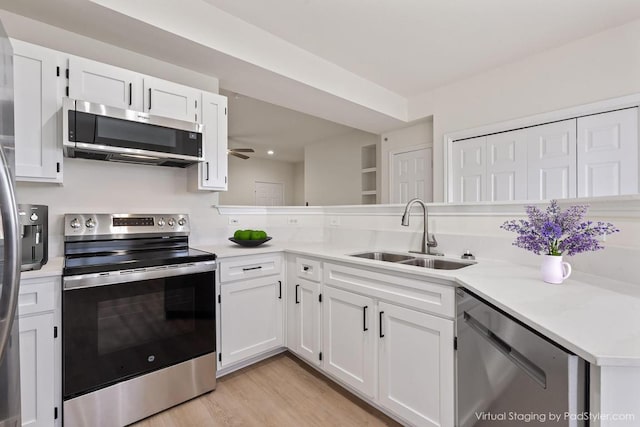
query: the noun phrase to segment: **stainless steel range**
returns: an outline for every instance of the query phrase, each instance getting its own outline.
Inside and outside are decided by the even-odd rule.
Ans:
[[[189,218],[183,214],[146,215],[118,214],[66,214],[65,219],[65,266],[63,272],[63,368],[64,426],[123,426],[214,389],[216,384],[215,311],[215,255],[188,248]]]

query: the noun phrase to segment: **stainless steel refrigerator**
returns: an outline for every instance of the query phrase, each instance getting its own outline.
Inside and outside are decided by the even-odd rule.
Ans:
[[[0,213],[1,217],[0,244],[0,427],[16,427],[21,425],[19,350],[19,336],[17,314],[17,305],[20,274],[20,245],[17,208],[15,196],[14,177],[15,156],[14,143],[13,52],[5,31],[0,21]]]

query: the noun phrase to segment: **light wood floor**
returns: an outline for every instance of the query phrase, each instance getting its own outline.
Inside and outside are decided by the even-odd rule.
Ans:
[[[394,421],[324,377],[288,353],[284,353],[218,379],[216,391],[212,392],[134,424],[135,427],[158,427],[181,426],[187,427],[210,426],[296,426],[401,426]]]

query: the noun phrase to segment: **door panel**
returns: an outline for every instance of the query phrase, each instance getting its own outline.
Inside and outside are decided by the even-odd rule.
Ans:
[[[536,126],[527,129],[528,169],[528,200],[544,200],[576,197],[576,120],[572,119],[559,122]]]
[[[303,279],[296,279],[296,286],[294,292],[294,304],[296,304],[297,328],[297,343],[296,348],[299,355],[315,365],[320,365],[320,361],[319,357],[321,341],[320,332],[320,305],[319,300],[320,290],[320,285]]]
[[[457,141],[453,142],[452,175],[452,194],[454,202],[477,202],[485,200],[486,182],[486,173],[485,169],[486,155],[486,137],[481,137]]]
[[[638,194],[638,107],[578,118],[578,154],[578,197],[591,197],[630,194]]]
[[[202,104],[202,92],[199,90],[168,81],[145,76],[144,79],[144,111],[154,115],[168,117],[191,122],[200,122],[202,118],[200,113]]]
[[[425,426],[452,426],[454,417],[454,387],[453,321],[444,319],[391,304],[380,302],[379,307],[382,321],[379,342],[379,399],[381,404],[416,425]]]
[[[392,168],[390,184],[391,192],[391,203],[406,203],[411,199],[416,197],[426,201],[433,201],[432,186],[432,148],[425,148],[392,154],[391,163]]]
[[[527,164],[526,131],[519,130],[487,136],[487,186],[486,195],[489,201],[510,201],[527,199]]]
[[[325,356],[324,367],[326,371],[370,397],[375,397],[375,341],[373,335],[375,330],[374,301],[370,298],[326,286],[324,290],[323,315],[324,326],[323,331],[324,343],[323,347]]]

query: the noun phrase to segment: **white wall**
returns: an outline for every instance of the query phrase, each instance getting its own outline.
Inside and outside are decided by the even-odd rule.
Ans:
[[[305,174],[304,162],[298,162],[294,164],[293,191],[293,205],[297,206],[301,206],[305,205],[305,196],[304,192],[305,186],[305,181],[304,172]]]
[[[486,72],[476,76],[409,99],[410,119],[434,115],[434,200],[443,201],[443,136],[447,133],[503,121],[561,109],[573,106],[640,92],[640,19],[628,24],[597,34]]]
[[[206,75],[166,62],[74,33],[0,9],[0,19],[10,37],[49,48],[128,69],[138,72],[216,93],[218,93],[218,78]]]
[[[381,185],[380,202],[384,204],[390,203],[390,191],[389,187],[390,183],[389,175],[390,169],[390,152],[399,149],[424,145],[431,147],[433,144],[433,120],[430,118],[425,121],[403,128],[381,134],[380,139],[380,153],[379,168],[381,177],[380,182]],[[432,181],[429,178],[427,182]]]
[[[228,192],[219,192],[219,203],[222,205],[255,205],[255,197],[254,190],[256,181],[274,183],[280,183],[284,184],[284,205],[292,205],[294,197],[294,164],[289,162],[260,158],[240,159],[234,156],[228,156],[229,161],[228,176]]]
[[[356,130],[347,134],[318,142],[305,147],[305,201],[312,206],[361,204],[361,146],[379,143],[379,136]]]

